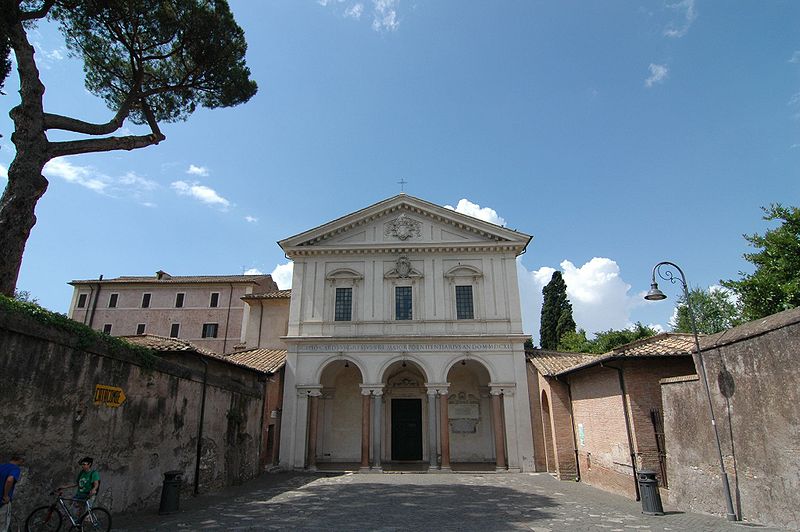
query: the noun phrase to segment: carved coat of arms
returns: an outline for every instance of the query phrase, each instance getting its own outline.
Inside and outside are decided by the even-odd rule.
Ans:
[[[390,221],[385,224],[385,236],[389,237],[389,236],[397,238],[403,241],[415,236],[417,237],[421,236],[420,227],[422,223],[405,216],[405,214],[401,214],[399,217]]]

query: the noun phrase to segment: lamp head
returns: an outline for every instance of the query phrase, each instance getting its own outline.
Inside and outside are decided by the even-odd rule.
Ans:
[[[657,301],[666,299],[667,297],[658,287],[657,283],[653,282],[649,291],[643,298],[650,301]]]

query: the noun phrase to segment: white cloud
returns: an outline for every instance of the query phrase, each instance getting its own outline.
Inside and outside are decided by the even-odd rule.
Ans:
[[[631,286],[621,278],[619,268],[616,262],[608,258],[596,257],[579,267],[567,260],[562,261],[560,265],[567,288],[567,294],[573,308],[573,316],[578,327],[587,331],[587,335],[590,339],[594,333],[610,329],[621,329],[631,326],[630,314],[632,309],[639,304],[639,295],[629,295]],[[533,335],[534,343],[538,344],[542,299],[542,288],[550,281],[554,268],[545,266],[530,272],[518,258],[517,263],[523,318],[523,328],[525,332]]]
[[[506,222],[503,218],[499,216],[495,210],[488,207],[481,208],[479,204],[473,203],[465,198],[460,200],[455,208],[449,205],[444,205],[445,208],[483,220],[498,225],[504,226]]]
[[[195,164],[190,164],[189,168],[186,171],[187,174],[205,177],[209,175],[209,171],[208,168],[194,165]]]
[[[244,218],[247,222],[251,223],[255,223],[258,222],[258,219],[259,218],[248,215]]]
[[[363,13],[364,9],[364,5],[361,3],[357,3],[351,6],[350,6],[345,10],[344,15],[349,18],[359,19]]]
[[[110,185],[110,178],[95,171],[92,167],[76,165],[72,163],[65,157],[58,157],[47,162],[43,169],[43,173],[47,178],[57,177],[61,178],[68,182],[80,185],[97,192],[104,193]]]
[[[271,273],[273,279],[281,290],[290,289],[292,284],[293,268],[293,262],[290,261],[283,264],[278,264]]]
[[[230,206],[230,201],[219,195],[216,191],[209,187],[202,185],[197,182],[188,182],[179,180],[171,183],[171,188],[181,195],[189,196],[209,205],[219,206],[224,210]]]
[[[665,36],[673,38],[679,38],[685,36],[688,32],[692,24],[697,17],[694,0],[683,0],[674,4],[669,4],[668,7],[675,9],[678,13],[681,19],[680,24],[670,24],[664,31]]]
[[[645,86],[649,88],[658,83],[663,83],[663,81],[667,79],[668,75],[668,69],[666,65],[662,65],[650,63],[649,68],[651,74],[644,82]]]
[[[6,179],[7,181],[8,177],[8,169],[4,165],[0,164],[0,178]]]
[[[789,149],[795,149],[800,148],[800,143],[791,144]]]
[[[800,63],[800,50],[796,51],[794,51],[788,62],[793,63]]]
[[[142,177],[131,171],[119,178],[119,183],[134,188],[147,191],[157,189],[159,186],[157,182]]]
[[[63,60],[67,56],[65,48],[55,48],[51,50],[45,49],[41,43],[35,40],[33,44],[36,54],[37,66],[49,69],[52,67],[52,63]]]
[[[400,0],[373,0],[374,6],[372,28],[376,31],[395,31],[399,26],[399,22],[397,16],[397,8]]]
[[[253,267],[255,268],[250,268],[244,271],[242,275],[263,275],[263,272],[257,268]]]

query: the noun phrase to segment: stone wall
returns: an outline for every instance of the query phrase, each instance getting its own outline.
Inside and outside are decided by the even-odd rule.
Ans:
[[[800,396],[800,308],[777,314],[703,339],[702,344],[714,411],[720,435],[725,466],[729,474],[735,509],[743,519],[769,525],[800,529],[800,458],[798,405]],[[685,510],[724,515],[726,508],[720,476],[719,464],[704,386],[700,380],[671,379],[662,381],[662,388],[668,457],[669,503]]]
[[[102,478],[99,504],[115,512],[140,508],[157,509],[164,472],[174,470],[184,471],[183,492],[190,495],[194,482],[204,367],[198,354],[180,353],[148,360],[133,351],[111,348],[86,336],[80,338],[25,316],[0,310],[0,401],[4,407],[0,411],[0,460],[7,460],[11,453],[22,452],[27,461],[15,495],[15,512],[22,520],[33,506],[46,502],[53,486],[74,482],[80,457],[92,456]],[[199,479],[201,492],[240,482],[257,475],[261,433],[263,381],[261,373],[204,356],[209,366]],[[97,384],[119,387],[125,392],[126,401],[117,408],[93,403]]]

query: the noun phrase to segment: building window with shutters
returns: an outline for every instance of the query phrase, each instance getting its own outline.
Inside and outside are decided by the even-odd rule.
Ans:
[[[214,292],[212,294],[211,292],[210,303],[210,307],[214,308],[218,306],[220,293]]]
[[[111,334],[112,328],[112,324],[104,324],[103,327],[103,333],[109,335]]]
[[[202,333],[202,338],[216,338],[218,333],[218,323],[207,323],[203,324]]]
[[[119,295],[117,293],[114,293],[110,294],[109,299],[108,308],[116,308],[118,303],[118,299]]]
[[[182,308],[184,305],[185,294],[183,293],[177,293],[176,295],[175,304],[175,308]]]
[[[86,306],[87,299],[88,295],[84,293],[79,295],[77,304],[77,308],[85,308]]]
[[[146,326],[145,324],[138,324],[137,326],[136,333],[137,335],[141,335],[145,334],[145,330]]]
[[[178,338],[179,334],[180,326],[181,325],[177,323],[173,323],[172,325],[171,323],[170,337],[174,338]]]
[[[141,308],[148,308],[150,307],[151,295],[150,293],[144,293],[142,299]]]

